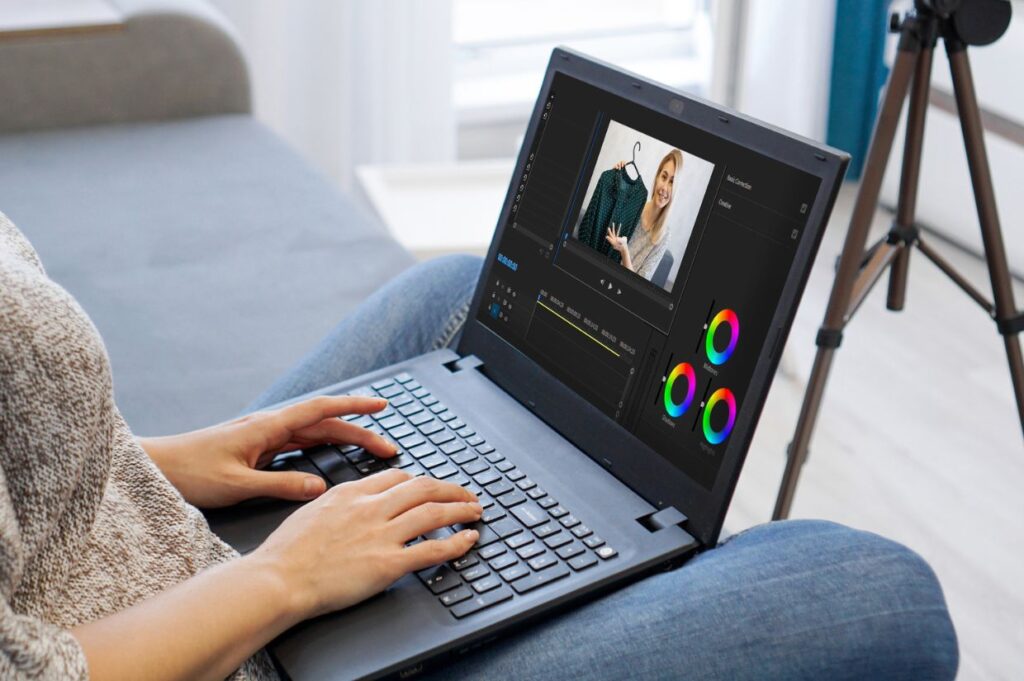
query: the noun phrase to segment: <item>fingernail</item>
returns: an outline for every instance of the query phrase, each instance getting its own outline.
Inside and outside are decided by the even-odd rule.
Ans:
[[[318,494],[322,488],[322,481],[318,478],[308,475],[303,484],[303,492],[306,498],[312,498],[318,495]]]
[[[482,514],[483,508],[482,510],[482,506],[478,503],[471,503],[470,506],[477,514]]]
[[[479,537],[479,532],[475,530],[466,530],[464,534],[467,540],[467,541],[471,541],[475,542]]]

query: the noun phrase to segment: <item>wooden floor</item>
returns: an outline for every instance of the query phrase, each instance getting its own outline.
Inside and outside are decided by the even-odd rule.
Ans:
[[[848,329],[834,364],[808,461],[803,470],[791,517],[830,519],[890,537],[916,550],[933,566],[943,586],[961,644],[961,679],[1024,679],[1024,442],[1016,412],[1001,338],[988,316],[919,254],[913,254],[906,311],[896,314],[885,310],[885,280],[879,283]],[[813,356],[815,331],[821,323],[832,280],[834,258],[840,250],[853,200],[853,187],[847,187],[841,196],[813,272],[726,521],[731,533],[769,519]],[[931,239],[982,291],[990,290],[983,261]],[[884,234],[891,216],[879,211],[874,228]],[[1018,305],[1024,304],[1024,287],[1017,286]]]

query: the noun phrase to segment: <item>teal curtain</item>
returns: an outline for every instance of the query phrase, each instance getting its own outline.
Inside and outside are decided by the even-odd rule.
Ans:
[[[860,176],[874,124],[880,90],[889,73],[882,59],[888,27],[889,0],[836,0],[836,8],[827,141],[830,145],[849,152],[852,157],[847,177],[854,180]]]

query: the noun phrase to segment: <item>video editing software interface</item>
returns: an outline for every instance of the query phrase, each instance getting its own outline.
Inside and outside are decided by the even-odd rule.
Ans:
[[[819,178],[560,73],[556,73],[521,177],[477,316],[485,324],[706,488],[712,488],[763,344],[778,340],[770,325],[820,182]]]

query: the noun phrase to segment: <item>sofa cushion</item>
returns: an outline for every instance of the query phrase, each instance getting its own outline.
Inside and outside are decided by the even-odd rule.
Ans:
[[[105,340],[111,358],[117,402],[135,433],[166,434],[207,425],[233,416],[374,289],[414,261],[378,221],[332,187],[274,135],[250,117],[233,115],[0,136],[0,207],[32,241],[51,277],[68,289],[91,316]]]

